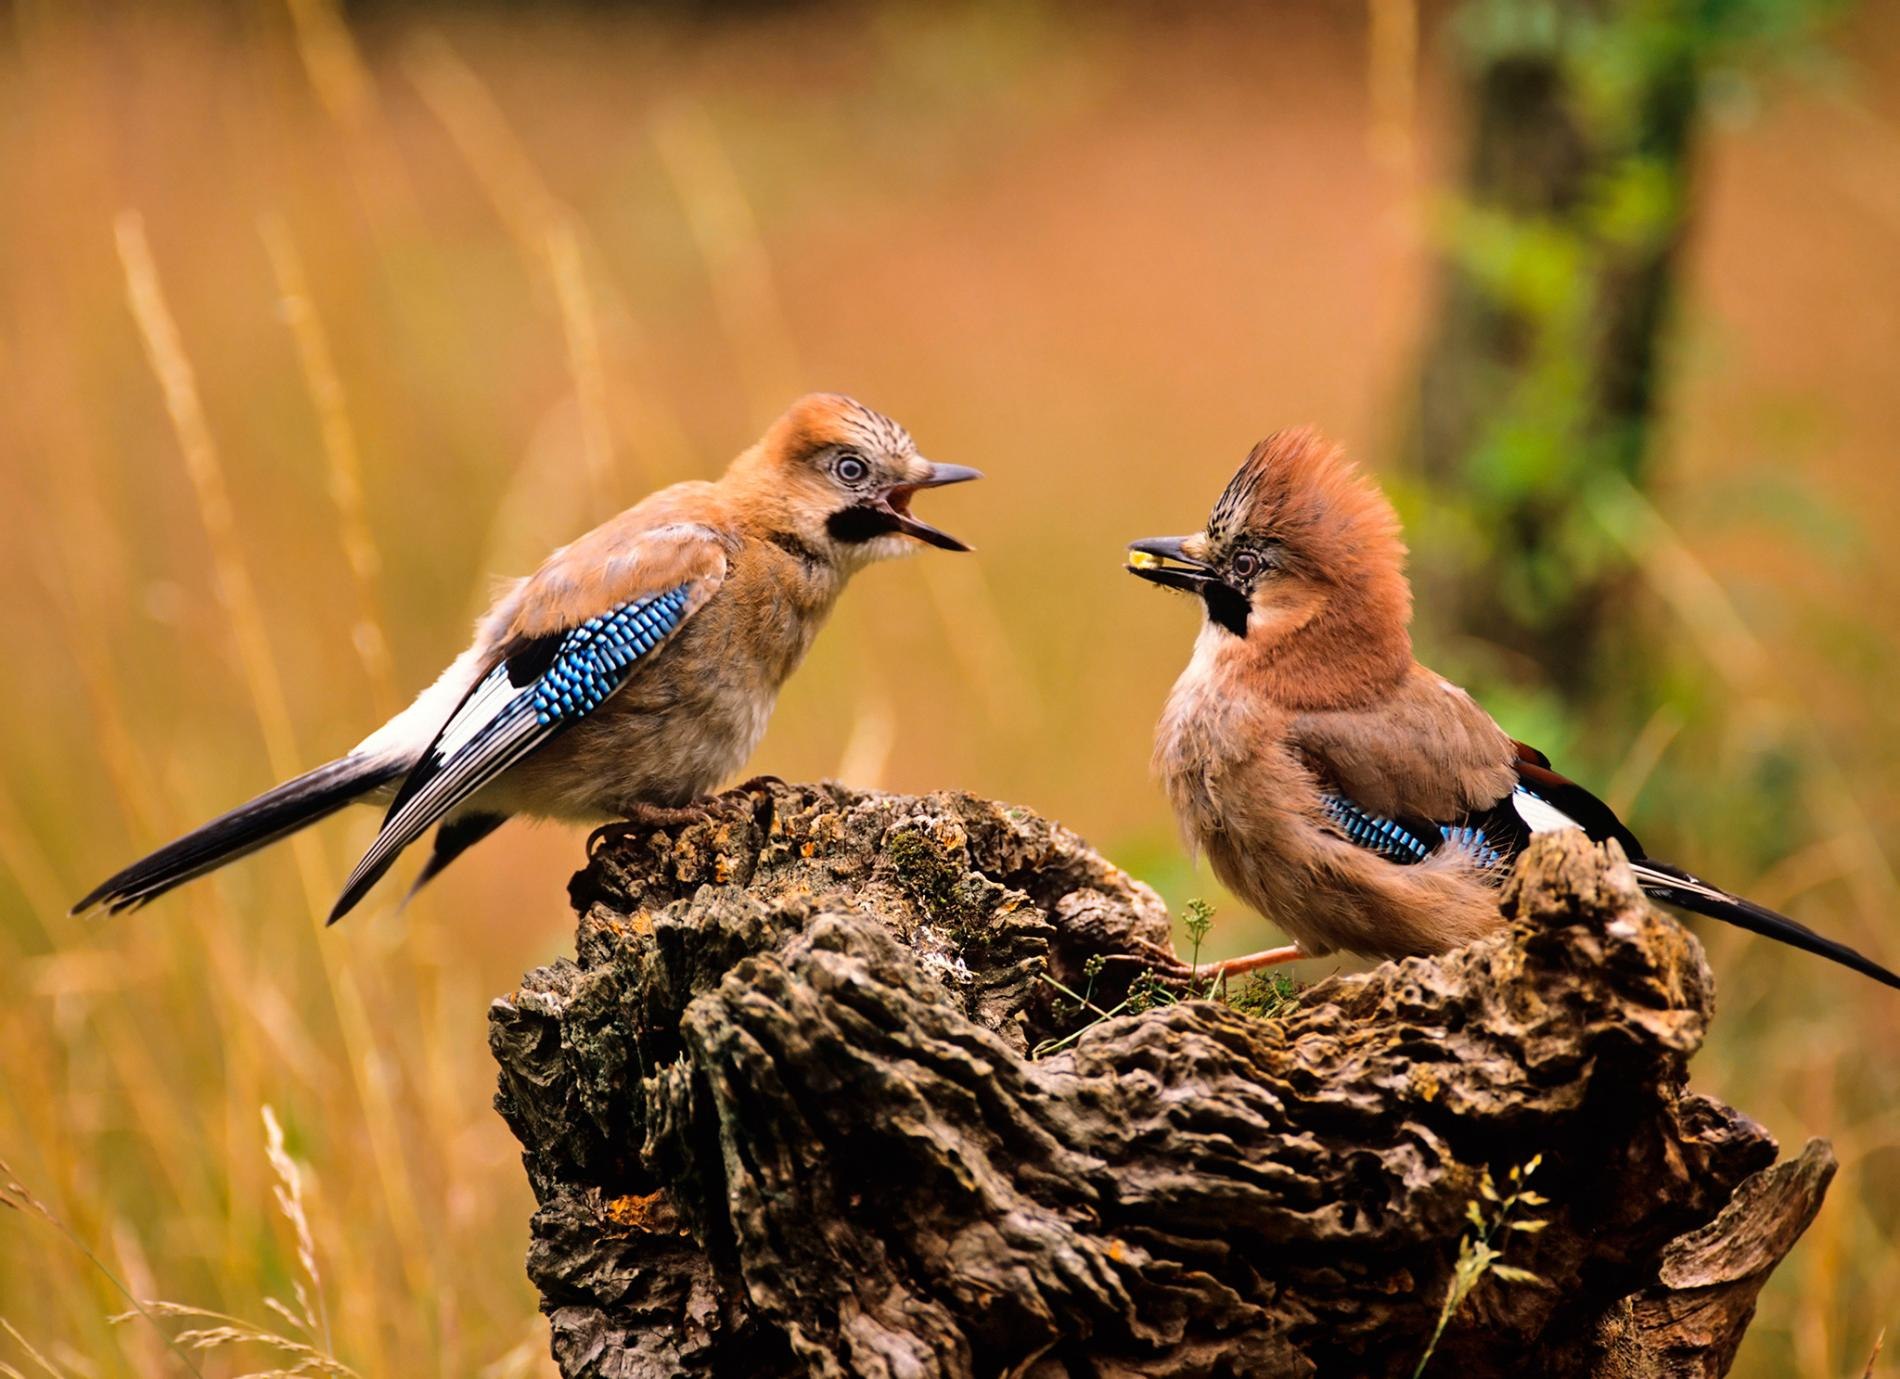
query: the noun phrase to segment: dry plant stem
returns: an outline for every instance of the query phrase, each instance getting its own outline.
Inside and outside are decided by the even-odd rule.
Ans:
[[[1537,1232],[1512,1235],[1509,1263],[1550,1286],[1477,1278],[1443,1327],[1431,1369],[1467,1379],[1676,1379],[1725,1373],[1768,1274],[1814,1217],[1834,1167],[1822,1142],[1784,1164],[1759,1125],[1686,1087],[1686,1063],[1707,1032],[1713,990],[1699,944],[1642,899],[1619,853],[1568,834],[1538,838],[1501,895],[1509,930],[1459,952],[1329,979],[1273,1020],[1192,998],[1113,1018],[1134,985],[1166,946],[1170,922],[1158,899],[1055,824],[964,795],[910,797],[780,785],[710,801],[703,821],[623,833],[574,878],[579,960],[537,970],[490,1011],[501,1111],[518,1137],[537,1202],[529,1259],[563,1376],[1058,1376],[1409,1375],[1427,1351],[1482,1181],[1541,1154]]]

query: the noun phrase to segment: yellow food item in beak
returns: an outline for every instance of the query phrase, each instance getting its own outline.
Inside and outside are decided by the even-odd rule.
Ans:
[[[1161,558],[1145,551],[1130,550],[1127,555],[1127,564],[1133,569],[1149,569],[1160,568],[1164,563]]]

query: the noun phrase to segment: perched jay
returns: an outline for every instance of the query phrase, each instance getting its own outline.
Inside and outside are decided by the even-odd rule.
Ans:
[[[1545,755],[1507,736],[1467,693],[1414,661],[1408,629],[1412,603],[1396,515],[1382,493],[1309,428],[1279,432],[1254,448],[1217,502],[1202,533],[1132,542],[1128,569],[1143,579],[1198,595],[1206,613],[1190,663],[1173,687],[1158,727],[1155,761],[1183,830],[1233,892],[1284,927],[1296,945],[1229,961],[1228,973],[1341,950],[1385,958],[1442,952],[1501,925],[1494,887],[1533,833],[1569,827],[1621,843],[1646,894],[1835,960],[1892,986],[1900,977],[1853,950],[1652,857],[1603,802],[1552,769]]]
[[[817,394],[800,399],[715,482],[684,482],[661,490],[550,556],[536,573],[509,586],[477,624],[473,642],[412,704],[342,757],[266,792],[108,878],[74,907],[127,910],[356,802],[387,804],[379,835],[349,877],[331,915],[332,923],[355,905],[409,845],[434,826],[433,848],[418,887],[514,814],[585,821],[676,811],[732,774],[755,749],[782,684],[798,665],[852,573],[925,543],[954,551],[969,548],[909,512],[916,491],[980,477],[976,470],[926,461],[901,425],[845,396]]]

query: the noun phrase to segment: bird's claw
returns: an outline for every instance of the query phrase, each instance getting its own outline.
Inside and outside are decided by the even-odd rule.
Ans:
[[[1151,959],[1170,969],[1190,970],[1190,965],[1176,954],[1171,947],[1136,936],[1133,940],[1134,945]]]
[[[620,843],[647,836],[656,830],[684,827],[709,820],[713,812],[706,801],[695,801],[684,806],[667,806],[637,804],[629,808],[625,819],[608,822],[595,828],[587,839],[586,850],[590,858],[604,843]]]

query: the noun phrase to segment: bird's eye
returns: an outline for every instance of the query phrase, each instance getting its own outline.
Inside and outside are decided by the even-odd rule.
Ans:
[[[1231,570],[1240,579],[1250,579],[1260,570],[1262,563],[1260,556],[1248,551],[1242,551],[1235,555],[1231,562]]]
[[[869,466],[864,459],[854,454],[847,453],[839,457],[834,464],[834,473],[839,480],[848,485],[856,485],[865,481],[870,472]]]

